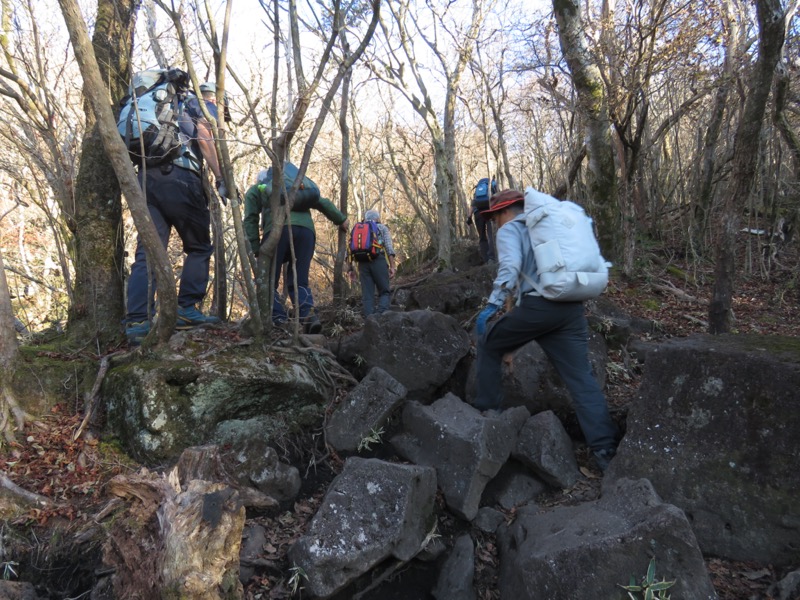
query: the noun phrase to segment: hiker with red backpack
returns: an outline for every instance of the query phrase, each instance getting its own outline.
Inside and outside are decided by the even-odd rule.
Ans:
[[[477,396],[474,405],[480,410],[501,409],[503,401],[502,376],[502,356],[536,339],[568,388],[580,426],[598,467],[604,472],[615,453],[619,432],[609,413],[605,397],[592,371],[588,350],[588,327],[582,300],[601,294],[607,280],[607,264],[599,253],[590,220],[576,204],[562,202],[528,188],[525,195],[516,190],[505,190],[492,196],[489,209],[481,213],[496,226],[498,271],[488,303],[477,318],[478,349],[477,354]],[[488,324],[507,304],[514,306],[492,323]]]
[[[348,268],[351,279],[355,278],[354,263],[358,264],[358,269],[362,292],[362,308],[365,317],[386,312],[389,308],[391,299],[390,280],[396,274],[395,255],[391,235],[387,226],[381,222],[378,211],[371,209],[366,211],[364,221],[357,223],[350,234]],[[375,294],[377,290],[378,303],[375,307]]]

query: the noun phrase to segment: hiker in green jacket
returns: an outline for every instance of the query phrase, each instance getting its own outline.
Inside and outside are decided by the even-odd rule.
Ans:
[[[309,273],[315,247],[316,235],[311,210],[290,211],[289,222],[284,225],[276,251],[275,292],[272,313],[273,323],[279,325],[289,320],[282,298],[278,292],[283,265],[290,262],[292,257],[289,235],[290,225],[296,260],[297,282],[294,281],[294,274],[291,269],[287,272],[286,285],[290,299],[295,306],[299,301],[299,316],[306,332],[314,334],[321,332],[321,324],[314,310],[313,296],[309,284]],[[261,244],[270,234],[273,220],[270,205],[271,186],[267,182],[267,170],[259,172],[257,183],[249,188],[245,195],[245,205],[244,228],[253,251],[257,256]],[[350,231],[347,217],[328,198],[320,198],[314,207],[344,232]]]

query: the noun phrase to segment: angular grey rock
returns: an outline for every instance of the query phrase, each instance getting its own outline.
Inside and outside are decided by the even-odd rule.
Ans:
[[[509,510],[529,502],[548,489],[546,484],[518,461],[512,459],[505,463],[495,478],[491,480],[485,489],[481,503],[486,505],[497,504],[503,508]]]
[[[486,533],[495,533],[497,529],[505,520],[505,515],[500,511],[490,507],[481,507],[472,523],[472,524],[480,530]]]
[[[402,560],[409,560],[419,551],[432,524],[436,485],[436,475],[434,469],[422,466],[394,464],[374,459],[362,459],[355,457],[347,460],[341,474],[331,483],[320,507],[305,535],[291,547],[289,554],[290,560],[307,574],[306,588],[316,597],[328,598],[385,559],[392,557]]]
[[[800,429],[800,413],[797,400],[800,387],[800,342],[794,338],[748,335],[699,335],[652,345],[647,354],[640,390],[629,411],[626,434],[605,478],[610,481],[619,477],[648,477],[661,498],[685,511],[704,553],[735,560],[760,562],[789,567],[800,564],[800,472],[797,467],[797,433]]]
[[[472,520],[477,513],[481,496],[486,485],[497,473],[507,459],[516,440],[516,432],[512,420],[499,417],[483,417],[481,413],[452,394],[448,394],[427,407],[415,402],[408,403],[403,412],[404,432],[392,438],[391,443],[400,455],[413,463],[436,468],[438,482],[449,508],[467,520]]]
[[[688,520],[679,508],[661,502],[648,480],[622,480],[615,485],[604,487],[602,499],[584,504],[541,512],[536,508],[522,508],[511,526],[501,526],[498,533],[500,556],[499,590],[502,598],[518,600],[591,600],[622,597],[620,584],[627,585],[632,575],[638,581],[646,574],[651,557],[655,557],[657,578],[675,579],[676,583],[669,591],[672,597],[684,600],[716,600],[717,596],[706,571],[705,564]]]
[[[251,486],[279,501],[294,500],[298,495],[302,482],[297,468],[280,461],[276,450],[270,446],[262,439],[245,438],[230,441],[230,453],[234,456],[229,462],[233,463],[232,473],[242,485]]]
[[[260,525],[246,522],[243,532],[240,550],[240,561],[239,580],[245,586],[256,572],[256,567],[259,559],[263,553],[266,542],[266,531],[264,527]]]
[[[394,410],[405,398],[407,394],[406,388],[380,367],[373,367],[367,375],[334,410],[326,427],[326,440],[338,451],[356,451],[363,439],[382,426]]]
[[[449,379],[459,362],[470,350],[470,337],[455,318],[437,312],[422,310],[407,312],[388,312],[366,319],[363,330],[343,340],[336,351],[340,361],[356,365],[356,369],[365,372],[373,367],[380,367],[405,386],[411,399],[429,401],[434,398],[433,394]]]
[[[545,411],[530,417],[520,432],[512,456],[531,469],[544,481],[550,485],[564,489],[572,487],[581,477],[573,449],[572,442],[562,423],[552,411]]]
[[[777,596],[777,600],[795,600],[800,598],[800,570],[796,570],[791,572],[784,577],[776,584]]]
[[[452,550],[442,566],[437,583],[432,593],[436,600],[473,600],[477,597],[473,586],[474,574],[474,545],[472,539],[467,533],[458,537],[455,542]]]

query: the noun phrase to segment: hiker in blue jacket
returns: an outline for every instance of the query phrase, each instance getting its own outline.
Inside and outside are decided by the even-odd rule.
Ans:
[[[568,388],[580,426],[599,468],[604,472],[615,453],[619,432],[609,413],[605,397],[592,371],[588,351],[588,327],[582,302],[557,302],[545,299],[535,289],[533,283],[537,278],[535,260],[523,212],[524,198],[523,193],[513,190],[505,190],[491,197],[489,210],[483,211],[483,215],[495,222],[498,271],[488,303],[477,318],[478,349],[477,354],[477,397],[474,405],[480,410],[500,409],[503,403],[502,376],[502,356],[534,340],[540,345]],[[516,305],[489,326],[490,321],[508,302]]]
[[[173,227],[180,237],[186,257],[181,272],[178,299],[177,329],[187,329],[200,325],[220,322],[218,317],[204,315],[197,307],[205,298],[209,277],[209,264],[213,249],[210,234],[210,213],[201,178],[203,159],[216,177],[218,190],[223,198],[227,195],[224,185],[210,125],[203,115],[198,98],[193,96],[184,102],[184,108],[178,122],[182,135],[188,140],[184,153],[172,162],[160,167],[140,169],[138,176],[140,184],[146,179],[146,197],[148,209],[161,241],[166,249]],[[142,242],[139,238],[128,283],[127,298],[126,335],[130,343],[139,344],[149,331],[154,310],[155,276],[148,281],[147,257]],[[209,114],[217,119],[216,84],[206,82],[199,86]]]

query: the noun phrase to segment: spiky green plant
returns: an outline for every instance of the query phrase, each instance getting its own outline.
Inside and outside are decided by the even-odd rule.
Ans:
[[[670,600],[670,596],[666,591],[675,584],[675,580],[671,581],[663,580],[659,582],[655,581],[655,575],[656,565],[655,558],[652,558],[649,564],[646,576],[642,580],[640,584],[637,584],[634,575],[631,576],[629,585],[625,586],[619,585],[628,592],[628,595],[631,600]]]
[[[365,448],[368,452],[371,448],[370,447],[371,444],[378,444],[382,443],[382,437],[384,433],[384,429],[382,427],[377,430],[373,428],[369,435],[365,436],[359,443],[358,448],[359,453]]]

